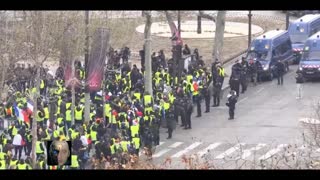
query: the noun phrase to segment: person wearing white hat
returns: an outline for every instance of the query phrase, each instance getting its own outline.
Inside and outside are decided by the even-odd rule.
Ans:
[[[227,96],[228,99],[226,104],[229,108],[229,119],[227,120],[231,120],[235,118],[234,117],[235,106],[237,102],[237,98],[238,99],[236,91],[232,90],[231,90],[229,94]]]

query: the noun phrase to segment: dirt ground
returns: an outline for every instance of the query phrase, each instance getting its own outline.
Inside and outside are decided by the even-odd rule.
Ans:
[[[111,46],[115,49],[119,49],[122,47],[127,46],[130,48],[133,55],[131,57],[133,64],[140,64],[140,59],[137,52],[142,49],[144,42],[144,37],[143,33],[139,33],[135,30],[137,26],[145,23],[145,18],[129,18],[127,19],[110,19],[109,24],[111,32],[111,39],[110,37]],[[247,49],[248,45],[248,36],[241,36],[239,37],[234,37],[224,38],[223,53],[223,60],[227,60],[229,58],[234,56]],[[191,50],[198,48],[200,54],[203,58],[206,64],[211,64],[212,54],[214,42],[214,39],[183,39],[184,44],[188,44]],[[272,18],[265,16],[252,16],[252,23],[259,26],[264,29],[264,32],[275,29],[285,29],[285,21]],[[161,49],[163,49],[167,58],[172,57],[171,50],[171,42],[169,38],[164,37],[152,36],[152,52],[157,52]],[[248,23],[248,17],[245,15],[227,15],[226,20],[228,21],[237,22]],[[187,20],[196,20],[195,16],[181,17],[182,21]],[[57,62],[48,61],[45,64],[51,67],[53,66],[57,66]],[[158,18],[153,18],[152,20],[153,22],[162,21],[167,21],[162,17]],[[254,36],[251,38],[254,39]]]
[[[138,19],[134,19],[122,20],[126,21],[121,23],[126,29],[126,33],[121,36],[116,35],[112,35],[111,40],[111,43],[114,48],[121,48],[125,44],[130,47],[131,51],[136,53],[143,48],[144,39],[143,34],[135,31],[135,28],[140,25],[145,23],[143,18]],[[248,36],[238,37],[224,38],[223,54],[224,60],[225,60],[245,50],[248,46]],[[184,44],[188,44],[192,50],[198,48],[200,55],[202,56],[206,63],[210,63],[212,56],[213,47],[214,43],[214,39],[183,39]],[[259,26],[263,28],[265,32],[269,30],[278,29],[285,29],[285,22],[275,19],[268,17],[264,17],[252,17],[252,23]],[[171,42],[169,38],[160,37],[152,36],[152,52],[157,52],[161,49],[163,49],[165,53],[166,57],[171,57]],[[226,21],[241,22],[248,23],[248,17],[244,15],[240,16],[227,16]],[[183,18],[182,16],[182,20],[196,20],[196,17],[191,17]],[[159,20],[159,18],[155,18],[151,21],[155,22]],[[116,38],[114,36],[117,36],[117,40],[113,39],[112,38]],[[160,20],[165,20],[162,17]]]

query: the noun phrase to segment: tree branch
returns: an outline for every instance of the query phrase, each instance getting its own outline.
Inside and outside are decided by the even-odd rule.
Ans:
[[[199,16],[201,16],[203,18],[211,20],[214,22],[216,22],[216,16],[213,16],[204,12],[205,11],[199,11]]]

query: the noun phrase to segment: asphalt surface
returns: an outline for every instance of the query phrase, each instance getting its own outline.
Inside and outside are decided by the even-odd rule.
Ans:
[[[236,108],[235,116],[235,120],[228,120],[228,110],[225,105],[226,101],[226,92],[219,107],[210,107],[210,113],[203,113],[201,118],[196,118],[196,107],[192,117],[192,130],[184,130],[178,125],[176,130],[173,133],[173,138],[169,140],[166,139],[167,136],[166,129],[161,129],[161,145],[157,147],[153,160],[153,164],[160,165],[169,157],[172,161],[172,165],[166,168],[184,168],[184,163],[180,162],[184,155],[199,155],[210,159],[214,162],[218,161],[217,168],[237,168],[236,164],[230,165],[225,162],[237,159],[241,157],[247,160],[259,159],[269,159],[274,155],[284,152],[284,148],[292,146],[300,147],[305,145],[301,134],[306,130],[299,120],[305,118],[314,117],[315,109],[315,104],[319,101],[320,97],[318,90],[320,87],[320,81],[304,83],[302,99],[296,99],[296,92],[295,73],[297,66],[290,66],[290,71],[284,75],[284,85],[277,85],[277,79],[270,81],[264,81],[256,86],[250,85],[245,93],[240,95]],[[204,102],[202,105],[202,112],[204,112]]]

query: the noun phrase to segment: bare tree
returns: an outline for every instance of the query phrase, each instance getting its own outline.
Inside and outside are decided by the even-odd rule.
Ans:
[[[151,27],[152,23],[151,16],[151,11],[144,11],[144,16],[146,17],[146,21],[144,33],[145,41],[145,68],[146,66],[145,73],[145,87],[146,91],[150,93],[151,95],[153,94],[152,89],[152,77],[151,58]]]
[[[225,21],[226,11],[218,11],[218,13],[216,23],[215,40],[214,44],[213,57],[213,61],[215,61],[215,59],[219,59],[221,62],[223,59],[222,50],[223,46],[223,42],[225,26]]]
[[[1,72],[0,77],[0,97],[6,98],[8,95],[9,88],[5,85],[5,81],[10,77],[12,80],[13,76],[13,71],[9,72],[11,69],[10,65],[12,65],[20,60],[25,58],[25,55],[22,50],[23,49],[20,37],[22,34],[22,32],[18,25],[17,18],[9,16],[10,12],[6,11],[1,11],[0,14],[0,25],[1,23],[0,34],[1,38],[0,39],[0,70]]]
[[[206,13],[203,11],[199,11],[199,16],[202,16],[200,17],[204,18],[214,21],[212,22],[216,22],[216,17]]]
[[[38,107],[37,101],[40,96],[40,70],[46,60],[57,55],[59,50],[57,48],[59,40],[62,38],[64,29],[66,29],[63,17],[64,17],[64,13],[37,11],[30,11],[25,13],[25,20],[23,25],[26,35],[23,40],[26,51],[27,57],[33,61],[36,67],[37,71],[35,82],[36,85],[34,93],[29,94],[34,106],[33,112],[32,133],[32,162],[33,168],[36,168],[36,155],[35,153],[37,137],[37,123],[36,119],[37,115]]]
[[[212,57],[213,57],[212,62],[216,61],[214,60],[216,59],[223,60],[222,50],[223,46],[223,40],[224,36],[225,24],[226,11],[218,11],[217,16],[217,17],[214,16],[206,13],[203,11],[199,11],[199,16],[202,16],[200,17],[205,18],[211,20],[216,23],[215,37],[214,41],[214,45]]]

